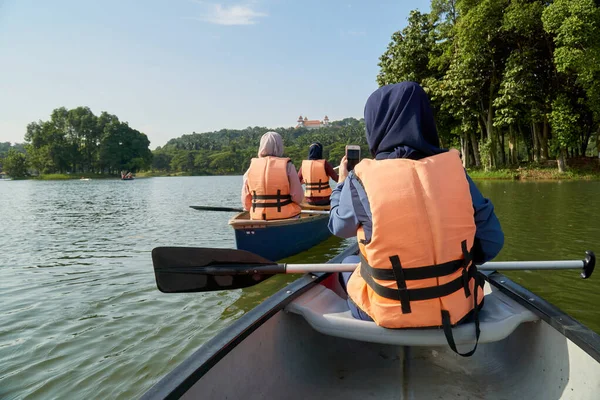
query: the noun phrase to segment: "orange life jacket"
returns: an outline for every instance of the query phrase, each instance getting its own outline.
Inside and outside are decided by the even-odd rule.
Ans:
[[[325,166],[326,160],[303,160],[301,165],[303,179],[305,183],[305,197],[329,197],[332,192],[329,182],[329,178],[326,172]]]
[[[474,213],[468,181],[457,151],[451,151],[419,160],[401,159],[372,160],[364,159],[353,170],[366,192],[372,216],[370,226],[361,225],[357,234],[361,255],[361,263],[349,280],[347,290],[351,299],[379,325],[388,328],[443,327],[450,346],[456,351],[450,326],[458,323],[471,313],[475,313],[477,339],[479,335],[477,311],[483,296],[478,299],[477,291],[484,284],[472,262],[470,250],[473,246],[475,231]],[[365,230],[370,230],[370,240],[366,240]]]
[[[299,214],[301,210],[300,206],[292,201],[290,193],[290,188],[287,173],[287,165],[290,160],[289,158],[272,157],[255,158],[252,159],[248,173],[247,182],[252,198],[252,206],[250,210],[251,219],[260,220],[269,220],[290,218]]]

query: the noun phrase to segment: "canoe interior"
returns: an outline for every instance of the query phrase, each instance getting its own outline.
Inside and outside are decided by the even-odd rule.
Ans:
[[[285,226],[305,223],[316,220],[323,220],[328,219],[328,215],[310,214],[301,214],[297,217],[288,219],[272,220],[254,220],[250,219],[249,212],[245,211],[238,214],[229,220],[229,224],[235,229],[260,228],[265,228],[279,226]]]
[[[321,206],[315,205],[311,205],[307,203],[302,203],[300,204],[303,210],[318,210],[329,211],[330,209],[330,205]]]
[[[204,345],[144,395],[144,399],[186,398],[261,399],[267,398],[308,399],[498,399],[598,399],[600,391],[600,336],[571,318],[552,305],[500,274],[494,273],[487,277],[490,284],[537,315],[539,319],[519,325],[513,333],[499,341],[480,344],[473,358],[463,358],[455,354],[446,346],[412,346],[371,343],[321,334],[310,327],[302,316],[284,311],[290,303],[306,294],[320,282],[325,282],[328,275],[306,275],[287,286],[246,314]],[[337,263],[357,250],[354,244],[331,261]],[[458,350],[467,351],[471,345],[461,345]]]
[[[255,399],[276,398],[299,399],[317,398],[330,399],[442,399],[453,398],[476,399],[597,399],[600,392],[600,364],[575,344],[545,322],[534,322],[523,324],[511,335],[502,341],[480,345],[473,357],[463,358],[455,354],[445,346],[433,348],[385,345],[357,341],[322,335],[314,330],[298,315],[280,311],[237,346],[199,380],[183,397],[187,399],[200,398]]]

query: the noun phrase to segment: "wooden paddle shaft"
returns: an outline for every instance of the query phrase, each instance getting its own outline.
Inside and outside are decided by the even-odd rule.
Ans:
[[[489,262],[478,265],[478,269],[488,271],[515,270],[552,270],[575,269],[582,269],[585,265],[584,260],[567,260],[565,261],[525,261],[503,262]],[[285,264],[286,268],[286,273],[307,273],[330,272],[352,272],[357,268],[357,264],[340,264],[327,263],[323,264]]]

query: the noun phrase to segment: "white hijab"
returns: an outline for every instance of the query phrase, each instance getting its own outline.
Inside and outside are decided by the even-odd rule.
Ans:
[[[282,157],[284,152],[284,149],[282,137],[276,132],[271,131],[266,133],[261,137],[260,144],[258,152],[258,157],[265,157],[269,156]]]

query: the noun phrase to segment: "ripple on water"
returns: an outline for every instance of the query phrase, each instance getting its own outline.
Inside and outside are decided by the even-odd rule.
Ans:
[[[15,181],[0,186],[0,210],[9,210],[0,216],[0,264],[4,277],[0,282],[0,399],[91,398],[136,398],[218,332],[295,277],[277,276],[249,290],[199,294],[162,294],[156,288],[151,263],[151,248],[158,246],[234,247],[233,235],[226,223],[231,214],[202,212],[189,209],[189,205],[202,203],[238,207],[241,177],[193,177],[187,178],[159,178],[122,182],[118,180],[69,181],[65,182]],[[600,214],[588,212],[600,192],[600,183],[565,185],[522,184],[515,182],[483,182],[480,189],[494,201],[506,234],[506,245],[500,257],[506,260],[548,259],[580,257],[584,249],[600,244]],[[548,298],[587,324],[600,330],[600,312],[586,305],[600,303],[600,279],[582,283],[574,273],[566,271],[557,274],[544,272],[511,274],[514,279]],[[336,254],[346,242],[333,238],[289,262],[322,262]]]

